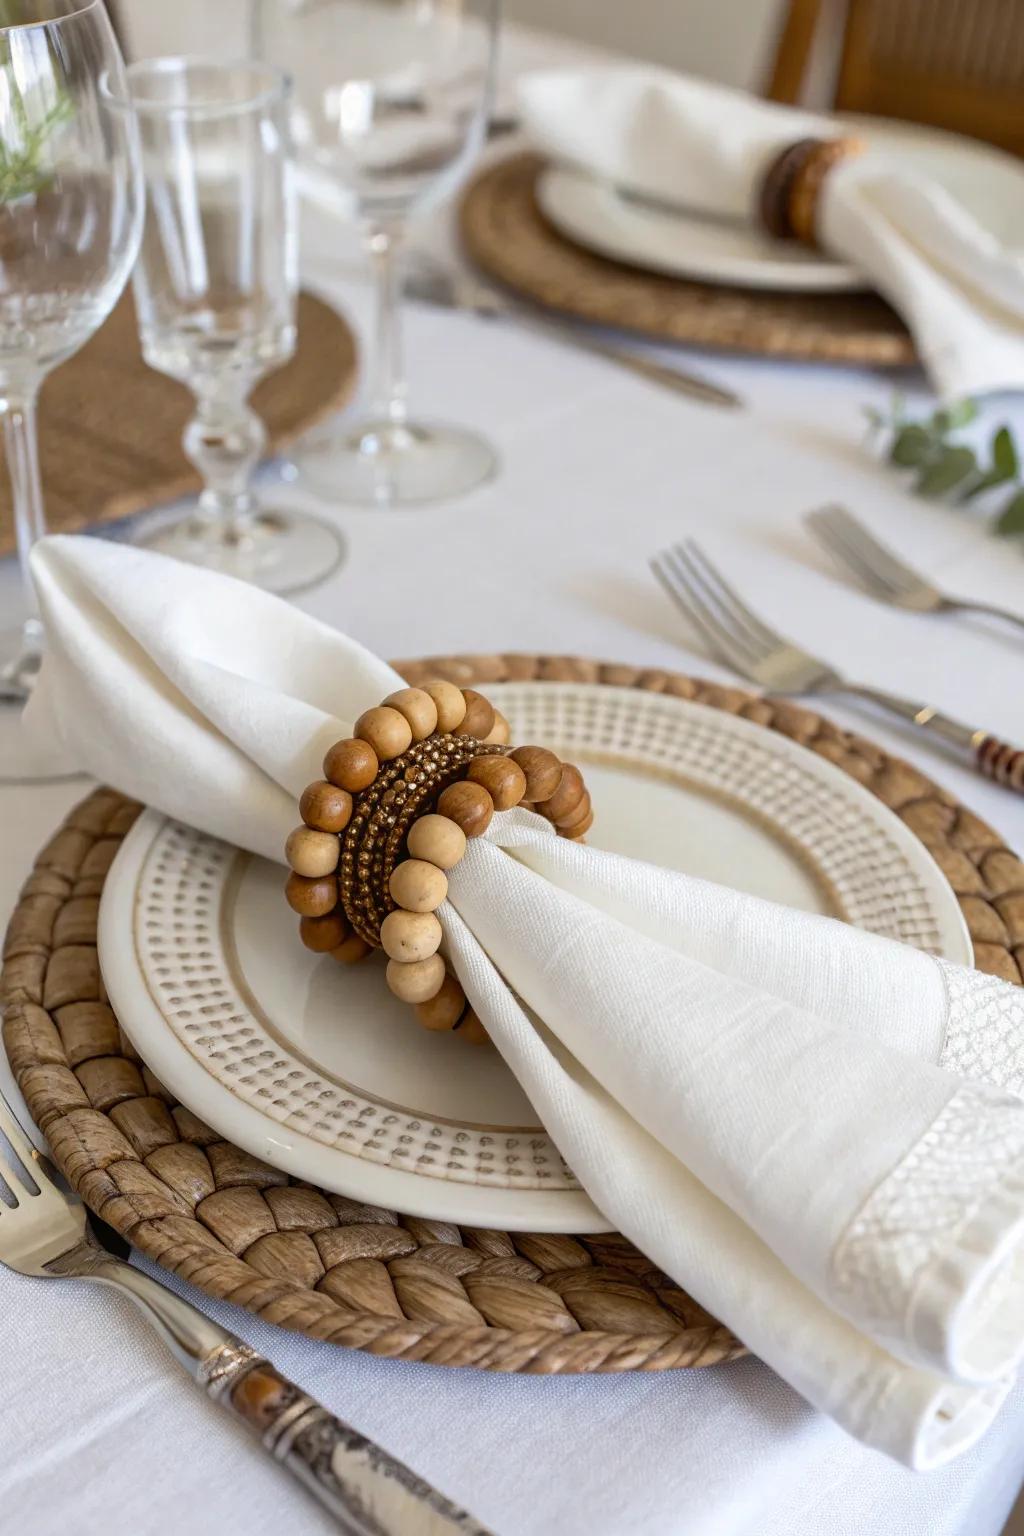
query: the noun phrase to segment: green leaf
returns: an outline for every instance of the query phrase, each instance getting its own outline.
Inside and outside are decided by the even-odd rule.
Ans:
[[[1024,535],[1024,489],[1018,489],[997,519],[995,525],[995,532],[1002,537],[1010,537]]]
[[[1001,427],[994,436],[991,444],[992,464],[972,486],[966,490],[961,498],[965,502],[974,499],[989,490],[1016,478],[1020,469],[1018,452],[1009,428]]]
[[[931,433],[920,424],[911,424],[901,428],[897,434],[890,449],[889,455],[891,462],[902,467],[918,467],[928,463],[934,451],[935,443]]]
[[[977,403],[969,398],[936,410],[931,419],[931,424],[934,431],[941,435],[962,429],[973,422],[977,418],[978,410]]]
[[[972,449],[964,446],[944,448],[933,462],[925,466],[917,481],[916,488],[920,494],[930,497],[942,496],[962,483],[968,476],[976,474],[978,469],[976,456]]]
[[[993,470],[999,471],[1005,480],[1018,476],[1020,466],[1018,452],[1010,428],[1005,425],[998,429],[993,438],[991,447]]]

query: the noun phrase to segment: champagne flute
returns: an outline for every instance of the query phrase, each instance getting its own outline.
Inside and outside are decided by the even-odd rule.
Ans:
[[[500,0],[254,0],[254,49],[285,66],[297,82],[294,122],[302,194],[330,212],[358,225],[377,280],[375,358],[368,411],[353,425],[342,419],[330,434],[318,433],[292,456],[302,477],[315,489],[343,502],[388,507],[446,499],[466,492],[495,473],[496,455],[483,439],[469,430],[408,415],[400,333],[398,258],[408,222],[448,197],[465,177],[484,140],[492,97]]]
[[[195,513],[139,534],[139,541],[168,554],[245,579],[276,592],[296,591],[321,579],[339,564],[343,545],[335,528],[298,512],[259,511],[251,489],[252,474],[266,446],[266,431],[247,399],[259,378],[288,361],[295,349],[298,278],[296,201],[288,109],[289,83],[283,73],[260,62],[191,58],[164,58],[130,65],[122,108],[138,116],[147,207],[141,255],[133,277],[143,354],[149,366],[188,385],[197,407],[183,437],[184,451],[202,477],[203,487]]]
[[[142,204],[135,125],[131,118],[107,111],[103,83],[122,81],[124,65],[102,0],[0,0],[0,405],[21,575],[22,623],[0,635],[0,689],[5,699],[0,737],[0,778],[38,779],[56,776],[42,749],[13,728],[10,701],[29,694],[41,663],[43,638],[28,567],[31,547],[46,530],[37,438],[36,402],[43,377],[78,351],[108,315],[124,287],[140,244]]]

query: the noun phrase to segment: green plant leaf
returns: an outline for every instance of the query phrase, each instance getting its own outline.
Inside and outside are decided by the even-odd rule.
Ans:
[[[926,464],[932,458],[936,445],[932,434],[924,427],[918,424],[909,424],[899,430],[890,448],[889,455],[891,462],[902,467],[918,467]]]
[[[1024,488],[1017,490],[1005,507],[995,522],[995,531],[999,536],[1008,537],[1024,535]]]
[[[966,490],[961,499],[966,502],[979,496],[991,489],[1015,479],[1020,471],[1019,456],[1010,428],[1004,426],[997,430],[993,438],[991,448],[992,463],[976,483]]]
[[[993,469],[999,471],[1006,480],[1018,476],[1020,468],[1019,455],[1010,428],[1004,425],[998,429],[994,435],[991,448]]]
[[[972,423],[977,418],[978,406],[973,399],[965,399],[941,408],[934,413],[931,419],[931,424],[934,431],[943,436],[950,432],[957,431]]]
[[[977,458],[973,450],[964,446],[944,448],[935,460],[923,468],[916,485],[917,492],[928,497],[939,497],[951,491],[968,477],[978,472]]]

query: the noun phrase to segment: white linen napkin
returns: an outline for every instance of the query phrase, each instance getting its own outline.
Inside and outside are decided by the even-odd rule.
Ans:
[[[650,66],[592,66],[532,73],[519,81],[519,104],[524,127],[534,146],[548,157],[570,163],[630,191],[712,217],[755,220],[761,178],[777,152],[804,136],[833,138],[843,130],[835,119],[761,101],[748,94]],[[818,226],[824,248],[860,269],[904,318],[937,391],[949,398],[1024,387],[1024,251],[1005,249],[951,194],[931,180],[894,169],[877,152],[837,167],[826,179]]]
[[[454,872],[441,916],[452,961],[492,1037],[589,1195],[619,1228],[816,1405],[864,1441],[918,1468],[936,1465],[973,1443],[997,1410],[1024,1351],[1024,1115],[1024,1001],[1016,989],[870,935],[644,864],[562,841],[532,812],[500,814]],[[26,719],[33,733],[58,733],[67,759],[170,814],[276,860],[295,817],[294,801],[331,741],[400,680],[355,643],[256,589],[122,545],[66,536],[42,541],[32,559],[50,649]]]

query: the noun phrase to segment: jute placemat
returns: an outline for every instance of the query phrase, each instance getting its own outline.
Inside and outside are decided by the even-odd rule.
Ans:
[[[6,1008],[3,1037],[18,1083],[62,1170],[92,1208],[146,1254],[214,1296],[236,1302],[269,1321],[328,1341],[400,1358],[522,1372],[562,1373],[691,1367],[726,1361],[743,1352],[738,1342],[620,1235],[572,1237],[467,1229],[366,1206],[301,1185],[228,1143],[174,1100],[133,1051],[105,998],[96,952],[97,912],[105,874],[139,807],[111,791],[99,789],[82,802],[38,857],[7,932],[0,997]],[[935,856],[961,901],[980,968],[1019,983],[1024,963],[1024,866],[993,831],[920,772],[802,707],[668,673],[574,659],[530,656],[473,656],[397,664],[411,682],[445,674],[461,685],[523,679],[584,681],[666,692],[737,714],[799,741],[851,774],[898,814]]]
[[[535,155],[521,153],[483,170],[463,196],[460,213],[461,237],[469,256],[485,273],[538,304],[579,319],[637,332],[660,340],[779,357],[887,367],[911,365],[917,360],[910,336],[894,311],[873,294],[799,294],[713,285],[655,274],[605,258],[567,240],[543,217],[533,192],[544,163]]]
[[[200,482],[182,453],[181,436],[194,408],[186,387],[149,368],[142,359],[132,298],[127,293],[101,328],[80,352],[45,381],[40,400],[40,452],[48,525],[52,532],[70,532],[108,522],[197,491]],[[259,383],[252,402],[268,429],[270,451],[277,451],[330,411],[342,407],[354,388],[357,366],[356,342],[344,318],[312,295],[301,294],[298,309],[298,343],[294,359]],[[0,557],[14,550],[14,536],[9,483],[4,465],[0,474]]]

